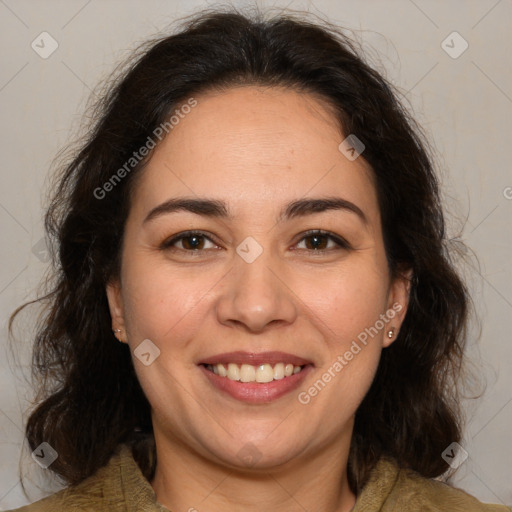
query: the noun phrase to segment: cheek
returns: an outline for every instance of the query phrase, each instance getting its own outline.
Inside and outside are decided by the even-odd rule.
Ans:
[[[385,311],[388,295],[388,277],[374,264],[360,264],[346,265],[348,266],[328,273],[316,274],[313,279],[296,279],[295,290],[307,306],[313,318],[317,318],[328,340],[339,349],[363,332],[374,325]]]
[[[178,341],[182,338],[175,333],[182,332],[185,327],[187,331],[187,337],[193,334],[193,330],[199,327],[198,316],[204,313],[204,307],[208,290],[214,285],[215,280],[203,272],[179,272],[164,263],[148,262],[142,259],[132,259],[124,270],[123,289],[128,291],[122,295],[125,306],[125,319],[128,333],[135,339],[149,338],[157,343],[162,342],[170,336]]]
[[[385,334],[384,323],[381,319],[387,305],[387,282],[373,267],[365,266],[351,268],[325,279],[315,279],[316,288],[304,287],[302,293],[310,323],[314,323],[322,335],[324,346],[315,378],[306,388],[301,389],[297,398],[300,404],[315,411],[318,416],[324,416],[318,435],[338,435],[339,425],[347,422],[357,409],[371,385],[378,366],[382,349],[382,338]]]
[[[200,263],[191,263],[180,268],[162,259],[153,257],[135,248],[124,261],[122,276],[126,328],[132,345],[148,338],[158,344],[167,345],[166,340],[173,338],[173,347],[181,346],[194,338],[207,317],[215,324],[215,319],[211,317],[216,301],[228,299],[219,295],[220,291],[241,285],[237,281],[230,282],[231,277],[224,267],[205,266]],[[285,283],[280,292],[289,302],[294,302],[303,319],[314,325],[328,343],[332,350],[338,351],[367,328],[372,326],[383,312],[387,302],[388,279],[385,261],[371,248],[349,256],[335,265],[318,263],[314,266],[288,265],[281,274]]]

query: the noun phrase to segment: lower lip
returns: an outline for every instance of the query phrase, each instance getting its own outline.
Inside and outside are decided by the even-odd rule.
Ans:
[[[218,389],[236,399],[247,403],[256,404],[268,403],[278,399],[298,388],[305,378],[308,373],[312,370],[313,366],[308,363],[299,373],[266,383],[250,382],[246,383],[232,380],[226,377],[222,377],[208,370],[201,364],[200,368],[212,384]]]

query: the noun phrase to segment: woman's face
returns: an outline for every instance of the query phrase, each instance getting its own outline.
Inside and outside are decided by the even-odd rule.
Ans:
[[[395,339],[408,304],[406,280],[391,281],[385,254],[377,198],[368,163],[338,148],[343,138],[332,115],[316,98],[287,89],[248,86],[196,97],[197,105],[179,120],[154,153],[136,185],[125,230],[120,281],[107,287],[113,326],[120,329],[131,350],[137,375],[151,406],[157,444],[169,443],[209,461],[231,466],[271,467],[296,459],[306,460],[321,449],[348,446],[355,412],[372,382],[382,349]],[[178,208],[173,201],[188,199]],[[330,209],[320,200],[332,200]],[[387,338],[392,327],[395,336]]]

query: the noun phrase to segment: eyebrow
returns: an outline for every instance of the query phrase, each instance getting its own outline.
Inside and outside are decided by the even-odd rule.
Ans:
[[[184,197],[180,198],[172,198],[164,202],[152,209],[144,219],[143,224],[144,224],[163,215],[179,211],[187,211],[202,216],[232,220],[233,217],[224,201],[206,198],[195,198]],[[278,217],[278,221],[285,221],[290,219],[326,211],[335,210],[341,210],[355,214],[366,226],[368,223],[368,219],[362,210],[355,204],[345,199],[338,197],[327,197],[325,198],[306,198],[293,201],[284,206]]]

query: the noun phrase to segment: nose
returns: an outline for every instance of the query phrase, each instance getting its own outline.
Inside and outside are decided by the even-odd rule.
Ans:
[[[254,333],[263,331],[271,324],[277,326],[291,324],[295,321],[297,314],[296,296],[286,282],[286,278],[276,262],[272,262],[270,257],[265,252],[250,264],[237,256],[232,270],[227,274],[225,283],[217,302],[217,318],[221,324],[238,327]]]

